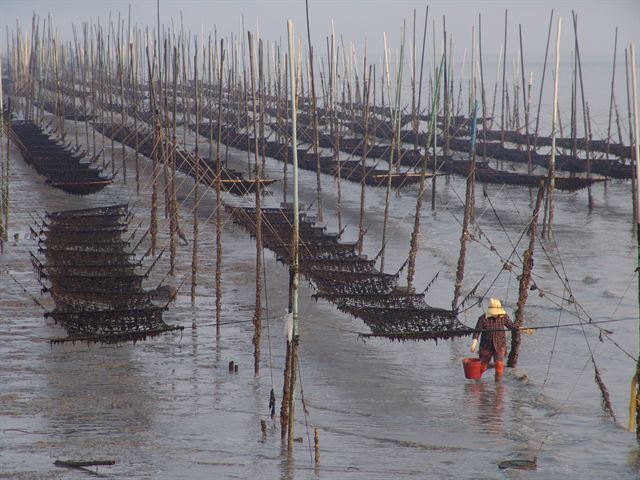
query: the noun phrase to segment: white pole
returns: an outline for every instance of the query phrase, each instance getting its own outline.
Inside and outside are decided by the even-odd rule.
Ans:
[[[640,163],[638,159],[640,155],[640,145],[638,141],[639,131],[639,125],[637,107],[637,94],[636,71],[636,61],[635,46],[631,43],[630,49],[631,55],[633,96],[632,94],[633,106],[634,130],[634,145],[636,164],[636,173],[638,181],[636,182],[636,186],[640,191]],[[637,206],[640,205],[640,195],[636,195]]]

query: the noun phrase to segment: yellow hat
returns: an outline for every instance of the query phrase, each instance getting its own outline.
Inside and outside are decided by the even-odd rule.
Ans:
[[[502,307],[500,300],[494,298],[490,298],[489,301],[488,307],[486,312],[486,316],[489,317],[497,316],[506,314],[506,311]]]

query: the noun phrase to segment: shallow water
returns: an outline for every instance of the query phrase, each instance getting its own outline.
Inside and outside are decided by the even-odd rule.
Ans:
[[[640,453],[634,435],[624,429],[633,361],[607,340],[601,343],[593,326],[541,330],[524,338],[519,367],[528,375],[524,381],[508,372],[502,385],[495,386],[490,372],[479,382],[464,380],[460,359],[468,355],[469,340],[394,343],[381,339],[361,340],[357,334],[368,330],[362,322],[338,312],[330,303],[312,300],[312,289],[302,281],[300,372],[308,416],[304,415],[298,391],[296,435],[303,438],[291,456],[281,450],[280,434],[268,418],[269,391],[274,386],[280,404],[285,342],[281,317],[287,302],[287,270],[266,252],[268,322],[263,333],[261,375],[253,376],[252,323],[254,291],[255,245],[245,230],[226,222],[223,240],[223,323],[221,336],[214,335],[214,222],[201,224],[200,271],[196,307],[190,306],[188,279],[165,317],[167,323],[185,325],[185,332],[168,334],[143,342],[113,346],[66,344],[51,348],[48,339],[65,335],[61,328],[42,318],[42,311],[3,270],[1,282],[0,380],[0,478],[82,478],[90,475],[52,466],[56,459],[115,458],[117,465],[98,469],[109,478],[296,478],[384,479],[393,478],[638,478]],[[595,210],[588,212],[585,192],[556,194],[555,241],[543,245],[562,277],[568,277],[574,298],[594,320],[629,319],[605,325],[617,343],[633,356],[637,355],[636,253],[631,218],[630,185],[614,181],[593,188]],[[146,193],[136,199],[130,154],[128,185],[116,184],[91,197],[74,197],[50,188],[14,154],[11,199],[11,238],[18,233],[20,239],[7,245],[1,262],[24,287],[46,305],[27,255],[36,243],[27,237],[30,213],[131,201],[139,219],[149,216],[149,161],[141,160]],[[427,201],[422,213],[422,232],[415,284],[421,290],[440,271],[426,298],[431,305],[449,307],[459,248],[462,179],[438,179],[436,210]],[[517,243],[531,210],[529,190],[514,187],[489,186],[485,188],[505,228],[504,232],[478,184],[476,210],[482,232],[505,257]],[[576,323],[573,305],[561,314],[556,306],[564,291],[545,252],[536,246],[535,283],[550,294],[542,298],[531,291],[526,315],[529,326]],[[408,189],[392,202],[386,271],[395,271],[406,259],[417,190]],[[501,270],[500,260],[482,244],[469,243],[464,294],[486,273],[478,292],[482,295]],[[367,188],[365,252],[372,256],[380,249],[385,190]],[[342,192],[347,228],[342,240],[357,239],[360,187],[343,182]],[[517,295],[517,269],[500,274],[487,294],[502,298],[511,314]],[[587,342],[600,368],[619,418],[616,425],[602,412]],[[336,231],[336,182],[323,174],[325,224]],[[500,471],[496,464],[503,459],[538,457],[538,472]],[[179,248],[178,276],[169,282],[177,286],[190,272],[191,246]],[[300,172],[302,199],[309,206],[315,199],[315,173]],[[321,465],[314,467],[308,442],[315,426],[320,430]],[[191,236],[190,199],[181,208],[182,230]],[[155,287],[168,270],[168,259],[156,268],[146,286]],[[267,175],[281,179],[282,164],[267,159]],[[214,205],[211,191],[203,202],[201,218],[208,219]],[[460,320],[472,326],[481,310],[473,307]],[[278,204],[282,182],[274,184],[267,202]],[[270,427],[267,439],[261,443],[260,422],[265,418]],[[232,152],[231,164],[244,165],[246,153]],[[228,362],[239,363],[239,374],[228,374]],[[186,179],[180,192],[185,199],[193,184]],[[162,221],[161,245],[167,242],[167,225]],[[517,249],[521,255],[527,239]]]

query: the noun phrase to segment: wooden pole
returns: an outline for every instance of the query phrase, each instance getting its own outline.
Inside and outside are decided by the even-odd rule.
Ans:
[[[290,281],[291,302],[290,311],[292,318],[291,334],[287,349],[290,353],[288,378],[289,382],[288,395],[288,423],[287,427],[288,439],[288,449],[292,451],[294,428],[296,371],[298,362],[299,330],[298,307],[299,268],[298,261],[299,223],[298,180],[297,132],[297,88],[295,71],[294,48],[294,26],[292,21],[288,20],[287,24],[288,30],[289,58],[291,93],[292,136],[293,158],[293,218],[294,222],[293,226],[291,246]],[[288,374],[285,370],[285,381]]]
[[[363,123],[364,127],[363,148],[363,153],[361,161],[361,174],[362,176],[360,184],[360,208],[359,221],[358,246],[358,255],[362,254],[365,231],[364,220],[365,211],[366,171],[366,162],[368,146],[369,107],[369,98],[372,66],[369,64],[369,71],[367,76],[367,65],[366,48],[365,50],[363,76],[363,96],[364,100],[363,111]]]
[[[531,174],[533,170],[531,150],[531,145],[529,131],[529,103],[527,100],[527,94],[525,76],[525,71],[523,50],[522,31],[521,25],[519,25],[520,56],[521,72],[524,115],[525,129],[528,163],[528,173]]]
[[[387,238],[388,220],[393,167],[394,165],[394,147],[399,135],[399,128],[398,124],[401,113],[400,109],[404,52],[404,24],[402,30],[402,37],[396,83],[396,97],[393,108],[390,101],[390,114],[393,124],[393,131],[390,156],[385,199],[385,205],[383,223],[382,243],[381,250],[380,271],[384,272],[386,246]],[[386,33],[384,37],[385,51],[385,60],[389,99],[391,96],[390,75],[386,39]]]
[[[637,167],[638,162],[638,158],[635,154],[634,144],[635,146],[633,123],[633,119],[631,102],[630,76],[628,54],[628,49],[625,48],[625,68],[626,88],[627,100],[628,122],[629,146],[632,152],[632,160],[631,158],[632,165]],[[638,197],[637,193],[637,188],[640,184],[634,176],[632,176],[632,196],[634,219],[634,223],[640,223],[640,211],[637,207]]]
[[[503,57],[502,66],[503,70],[502,79],[502,94],[501,117],[501,147],[504,148],[505,138],[505,102],[506,88],[505,84],[506,80],[506,62],[507,40],[508,10],[505,9],[504,26],[504,42]]]
[[[556,61],[554,79],[554,85],[552,123],[552,138],[551,153],[549,163],[549,173],[547,189],[545,215],[547,221],[545,227],[543,224],[543,236],[552,237],[553,213],[553,201],[555,185],[555,168],[557,127],[558,115],[558,83],[559,73],[560,51],[560,41],[562,20],[559,16],[557,27],[556,54]]]
[[[323,219],[322,196],[321,174],[320,155],[318,145],[319,141],[317,103],[314,74],[314,64],[313,47],[311,42],[311,38],[309,20],[309,1],[305,0],[306,21],[309,56],[310,91],[312,104],[313,145],[313,149],[316,162],[316,168],[317,218],[319,223],[322,223]]]
[[[4,146],[3,137],[5,128],[4,113],[2,79],[2,63],[0,60],[0,252],[4,252],[4,243],[7,237],[6,230],[9,226],[5,223],[6,197],[6,193],[7,184],[5,176]]]
[[[538,217],[544,194],[544,185],[542,181],[539,187],[536,201],[532,216],[529,225],[529,245],[523,256],[523,267],[519,282],[519,292],[514,323],[519,327],[523,326],[525,306],[528,296],[529,286],[534,264],[533,259]],[[507,366],[513,368],[517,367],[520,346],[521,344],[521,333],[518,331],[512,333],[511,346],[510,352],[508,357]]]
[[[178,49],[174,44],[173,51],[173,122],[172,128],[171,161],[170,208],[170,274],[174,276],[177,253],[178,212],[176,185],[176,167],[177,145],[177,93],[179,73],[179,56]],[[136,178],[138,178],[137,143],[140,136],[136,131]]]
[[[418,243],[418,238],[420,234],[420,215],[426,188],[426,176],[430,146],[432,138],[437,134],[437,118],[439,90],[443,71],[444,61],[443,56],[434,87],[433,103],[431,107],[431,120],[426,143],[425,148],[420,179],[419,190],[416,202],[416,207],[414,217],[414,225],[410,242],[410,248],[408,260],[407,279],[408,290],[410,291],[413,287],[413,281],[415,273],[415,268]]]
[[[546,70],[551,34],[552,30],[552,26],[554,11],[551,9],[548,31],[543,67],[540,90],[539,95],[536,116],[536,121],[534,133],[534,142],[533,149],[535,152],[537,145],[538,135],[539,129],[540,111],[542,103],[542,98],[546,74]]]
[[[635,47],[632,43],[630,46],[632,82],[633,90],[633,107],[634,129],[634,147],[636,162],[636,177],[637,175],[636,185],[640,187],[640,162],[637,161],[640,156],[640,144],[638,140],[640,133],[638,114],[637,85],[636,72],[636,58]],[[636,380],[636,437],[640,442],[640,382]],[[638,253],[638,268],[640,268],[640,221],[636,225],[636,233]],[[640,357],[636,366],[636,379],[640,379]],[[637,211],[640,212],[640,192],[637,192],[636,197],[638,202]],[[640,282],[638,282],[638,297],[640,306]]]
[[[587,175],[589,179],[591,176],[591,169],[590,146],[589,132],[587,108],[585,97],[582,71],[577,29],[578,27],[578,21],[576,12],[572,12],[573,16],[573,22],[577,67],[580,83],[581,99],[583,114],[583,118],[585,141],[586,146],[585,150],[587,162]],[[590,211],[593,209],[593,199],[590,184],[588,187],[588,207]]]
[[[486,95],[484,81],[482,49],[482,31],[481,14],[478,14],[478,43],[479,65],[481,96],[482,112],[483,134],[486,134],[488,130],[487,121],[487,114]],[[483,161],[487,162],[487,138],[483,135],[482,139],[483,151]]]
[[[256,236],[256,272],[255,309],[253,321],[254,325],[254,333],[252,342],[254,346],[254,373],[257,375],[259,371],[262,310],[262,293],[263,287],[262,283],[263,275],[262,219],[261,204],[260,167],[258,148],[257,105],[256,87],[254,65],[254,42],[251,32],[247,32],[249,47],[250,75],[253,115],[255,175]]]
[[[153,85],[153,77],[151,61],[149,55],[149,49],[147,45],[146,51],[148,68],[148,79],[151,101],[151,105],[154,121],[154,144],[152,158],[153,169],[152,174],[152,187],[150,228],[151,242],[151,254],[155,255],[157,243],[157,233],[158,229],[157,216],[157,199],[158,195],[157,190],[158,164],[158,154],[161,138],[161,129],[157,111],[157,104],[155,92]]]
[[[473,184],[475,180],[475,149],[477,118],[477,100],[474,99],[474,108],[472,116],[471,135],[469,155],[469,167],[466,182],[466,190],[462,229],[460,240],[460,252],[457,266],[453,297],[452,302],[452,310],[456,311],[458,307],[458,300],[461,294],[465,263],[468,225],[471,219],[471,210],[473,194]]]
[[[610,102],[609,109],[608,123],[607,136],[606,157],[608,160],[610,154],[611,132],[612,117],[614,98],[615,72],[616,72],[617,48],[618,28],[616,27],[615,31],[614,46],[613,62],[611,84]]]
[[[216,334],[220,335],[222,304],[221,306],[222,296],[221,279],[222,257],[223,253],[222,248],[222,209],[221,186],[222,162],[220,150],[220,146],[222,134],[222,111],[223,99],[222,95],[223,89],[224,67],[225,54],[224,45],[224,40],[220,39],[220,54],[218,84],[218,133],[216,147],[216,167],[215,190],[216,204],[215,208],[216,212],[216,259],[215,284],[216,306]]]
[[[199,137],[199,100],[198,95],[199,91],[198,86],[198,47],[197,42],[194,42],[194,86],[195,90],[194,94],[196,127],[194,159],[195,165],[194,205],[193,212],[193,232],[191,286],[191,304],[195,305],[198,266],[199,260],[198,256],[199,228],[199,209],[200,197],[199,193],[200,176]],[[194,314],[193,321],[193,326],[195,327],[196,318]]]

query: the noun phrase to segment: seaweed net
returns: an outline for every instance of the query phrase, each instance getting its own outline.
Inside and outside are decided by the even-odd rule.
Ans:
[[[85,161],[86,152],[78,154],[50,137],[38,126],[30,121],[15,121],[10,123],[9,135],[27,163],[39,173],[47,178],[46,183],[71,194],[84,195],[94,193],[101,190],[112,182],[112,177],[104,174],[101,168],[92,164],[95,158]]]
[[[375,269],[376,260],[357,254],[357,243],[339,243],[339,235],[326,233],[324,228],[315,226],[315,218],[301,214],[299,221],[299,271],[319,290],[315,298],[323,298],[335,304],[338,309],[363,320],[372,332],[362,336],[377,336],[397,340],[435,340],[469,335],[473,332],[458,320],[455,311],[432,307],[425,302],[423,294],[417,294],[398,287],[399,272],[395,274],[382,273]],[[282,262],[290,262],[293,215],[292,208],[262,208],[262,236],[264,246],[274,251]],[[235,223],[247,229],[252,235],[256,235],[255,219],[257,211],[254,207],[233,206],[225,205],[226,209]]]
[[[108,343],[143,339],[183,327],[166,325],[161,315],[166,308],[155,305],[152,301],[154,291],[143,290],[143,282],[147,275],[136,273],[140,261],[134,261],[135,249],[128,251],[130,242],[121,238],[127,231],[126,227],[132,216],[128,206],[124,204],[87,209],[48,213],[40,228],[40,251],[46,259],[43,263],[32,253],[32,263],[43,285],[43,292],[50,292],[57,307],[48,314],[68,332],[68,338],[52,340],[56,343],[66,341],[92,341]]]

